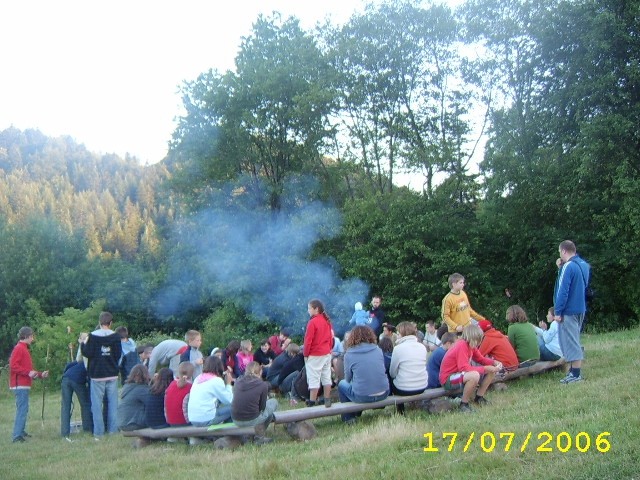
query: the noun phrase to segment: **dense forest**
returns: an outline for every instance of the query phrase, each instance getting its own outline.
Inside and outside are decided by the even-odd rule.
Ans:
[[[456,11],[439,5],[400,1],[373,4],[340,27],[328,23],[306,32],[295,18],[259,17],[239,48],[234,71],[211,70],[182,85],[185,114],[179,119],[165,160],[143,167],[136,159],[94,154],[69,137],[50,138],[35,130],[5,129],[0,135],[0,358],[6,358],[20,326],[29,323],[50,342],[59,342],[61,359],[76,330],[92,327],[101,308],[113,310],[117,324],[126,324],[135,338],[183,333],[188,327],[203,330],[206,348],[242,336],[257,338],[285,324],[301,334],[306,321],[306,302],[315,296],[324,300],[339,332],[347,325],[354,303],[379,293],[390,321],[437,319],[450,272],[463,272],[474,307],[500,325],[507,305],[518,302],[534,320],[551,305],[558,242],[570,238],[593,267],[594,298],[589,305],[588,329],[620,329],[639,323],[640,305],[626,295],[640,277],[638,238],[640,227],[640,0],[517,1],[469,0]],[[397,184],[397,177],[407,171],[424,178],[421,192]],[[482,139],[486,139],[483,157],[477,154]]]

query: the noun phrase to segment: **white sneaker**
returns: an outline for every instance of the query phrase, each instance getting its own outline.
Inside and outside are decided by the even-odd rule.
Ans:
[[[566,384],[578,382],[583,381],[583,377],[580,375],[576,377],[575,377],[571,374],[570,374],[565,377],[565,378],[561,380],[561,383]]]

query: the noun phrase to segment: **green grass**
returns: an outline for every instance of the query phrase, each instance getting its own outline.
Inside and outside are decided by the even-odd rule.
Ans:
[[[130,439],[115,434],[98,443],[86,434],[73,434],[74,443],[68,443],[59,437],[60,395],[52,392],[47,393],[44,427],[40,419],[42,396],[38,389],[32,392],[28,431],[34,436],[25,444],[11,444],[11,433],[14,411],[13,398],[6,387],[6,374],[2,380],[5,386],[0,394],[0,479],[96,479],[129,477],[139,479],[182,478],[196,479],[353,478],[411,479],[431,476],[456,479],[640,479],[637,454],[640,429],[638,372],[640,363],[636,348],[640,329],[598,335],[584,335],[584,341],[587,357],[583,368],[584,382],[567,386],[559,384],[562,373],[558,371],[509,383],[507,391],[488,393],[492,404],[469,415],[454,413],[434,415],[411,409],[404,418],[394,415],[392,408],[365,413],[357,427],[346,427],[336,418],[315,421],[319,435],[307,444],[290,441],[282,425],[269,432],[277,441],[264,447],[244,446],[235,451],[217,451],[209,446],[189,447],[185,445],[157,443],[140,450],[132,449]],[[565,454],[557,450],[556,439],[560,432],[566,432],[574,439],[579,432],[585,432],[591,439],[589,450],[581,454],[573,445]],[[483,452],[478,438],[486,431],[496,435],[496,446],[492,452]],[[602,432],[609,432],[610,450],[603,454],[596,449],[595,437]],[[543,440],[537,437],[543,431],[552,435],[551,452],[537,452]],[[423,452],[428,443],[423,435],[431,431],[438,452]],[[458,438],[452,451],[448,452],[449,439],[443,439],[443,432],[457,432]],[[509,452],[504,452],[507,438],[499,439],[499,433],[514,432],[514,440]],[[533,435],[524,452],[519,451],[529,431]],[[467,452],[462,450],[471,433],[476,434]]]

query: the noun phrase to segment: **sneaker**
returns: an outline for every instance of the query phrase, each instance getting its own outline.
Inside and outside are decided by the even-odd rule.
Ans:
[[[312,407],[317,405],[316,401],[308,400],[305,401],[307,407]]]
[[[327,408],[330,408],[332,404],[332,399],[330,398],[326,398],[324,402],[324,406]]]
[[[470,405],[465,403],[461,403],[459,408],[460,412],[465,413],[473,413],[474,410],[472,409]]]
[[[15,443],[24,443],[26,441],[24,437],[20,436],[14,438],[12,442]]]
[[[476,396],[474,401],[475,401],[476,404],[481,405],[486,405],[490,403],[484,396]]]
[[[98,442],[101,441],[101,437],[95,436],[93,437],[94,441]]]
[[[201,438],[193,437],[189,437],[189,445],[193,446],[196,445],[201,445],[206,443],[206,440]]]
[[[572,373],[568,372],[564,378],[560,380],[560,383],[567,383],[567,380],[571,377],[573,377]]]
[[[254,445],[262,445],[267,444],[273,442],[273,438],[262,436],[256,436],[254,439]]]
[[[570,374],[560,381],[562,384],[566,384],[578,382],[583,381],[583,377],[581,375],[577,377],[575,377],[571,374]]]
[[[357,419],[355,418],[351,418],[349,419],[344,421],[344,424],[349,426],[353,426],[356,425],[357,421]]]
[[[28,432],[23,432],[22,435],[23,438],[28,439],[26,438],[30,438],[33,436],[27,433]]]
[[[66,436],[65,435],[64,440],[65,440],[70,443],[73,443],[73,441],[70,437]]]

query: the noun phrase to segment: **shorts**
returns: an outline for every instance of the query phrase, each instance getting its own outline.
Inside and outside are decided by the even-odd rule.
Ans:
[[[443,386],[445,390],[458,390],[463,388],[464,380],[464,373],[457,372],[459,373],[450,374]]]
[[[308,356],[305,366],[307,376],[307,380],[309,389],[316,389],[321,386],[332,385],[331,374],[331,353],[323,356]]]

